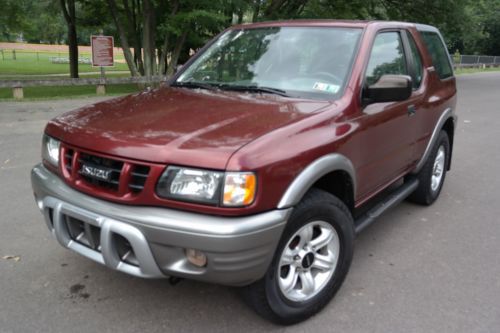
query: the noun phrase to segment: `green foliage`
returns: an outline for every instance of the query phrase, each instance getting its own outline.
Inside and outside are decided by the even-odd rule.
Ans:
[[[28,12],[23,21],[23,39],[30,43],[39,43],[58,44],[63,43],[66,37],[66,24],[62,16],[59,15],[60,9],[56,2],[49,0],[42,0],[35,2],[27,8]],[[37,19],[31,19],[35,17]]]
[[[149,0],[154,11],[152,25],[154,32],[152,36],[152,49],[163,55],[166,64],[174,57],[174,68],[178,58],[181,64],[190,56],[191,50],[197,50],[217,34],[232,24],[267,20],[317,18],[323,19],[386,20],[398,20],[423,23],[436,26],[442,31],[451,53],[457,51],[462,54],[487,54],[500,56],[500,0],[333,0]],[[21,37],[30,42],[66,43],[67,29],[58,0],[0,0],[0,41],[13,41]],[[88,45],[90,35],[98,33],[102,29],[105,34],[115,35],[115,45],[121,45],[118,30],[112,16],[108,0],[76,0],[78,44]],[[143,5],[146,0],[115,0],[117,8],[116,14],[123,26],[128,43],[138,54],[144,45],[144,20]],[[138,68],[142,68],[142,59],[134,59]]]
[[[29,30],[30,26],[29,14],[32,13],[32,9],[38,5],[36,1],[28,0],[1,0],[0,5],[0,36],[1,40],[10,41],[14,41],[18,38],[27,30]]]

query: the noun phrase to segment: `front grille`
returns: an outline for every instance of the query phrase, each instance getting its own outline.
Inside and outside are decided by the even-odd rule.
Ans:
[[[142,192],[150,175],[151,166],[139,164],[123,160],[97,155],[79,150],[79,149],[63,146],[63,154],[62,167],[65,172],[63,172],[64,177],[76,187],[93,188],[103,190],[110,195],[121,197],[129,194],[136,195]],[[83,166],[104,172],[101,176],[84,172]]]
[[[108,180],[103,180],[92,177],[85,175],[80,172],[81,177],[91,184],[95,186],[104,188],[115,191],[118,191],[119,187],[120,176],[122,171],[123,166],[123,162],[84,153],[81,153],[78,161],[80,165],[84,164],[90,166],[98,168],[101,168],[112,171],[111,172]]]

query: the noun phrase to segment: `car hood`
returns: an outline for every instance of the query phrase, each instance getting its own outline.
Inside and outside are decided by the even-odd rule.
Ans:
[[[179,88],[163,87],[152,91],[140,93],[87,106],[64,114],[50,121],[46,129],[46,133],[74,146],[107,154],[151,162],[197,166],[218,169],[224,169],[230,156],[237,150],[249,142],[273,130],[301,120],[325,109],[332,102],[291,99],[275,95]]]

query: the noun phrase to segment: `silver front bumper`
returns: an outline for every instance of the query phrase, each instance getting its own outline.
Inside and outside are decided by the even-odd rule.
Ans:
[[[31,179],[36,201],[45,218],[47,225],[60,244],[86,257],[116,270],[136,276],[148,278],[157,278],[171,276],[183,277],[228,285],[245,285],[257,280],[264,275],[270,263],[291,209],[273,211],[245,217],[219,217],[155,207],[143,207],[117,204],[95,198],[79,192],[69,187],[57,176],[40,164],[32,169]],[[185,248],[193,248],[204,252],[208,260],[206,267],[197,267],[189,263],[185,255]],[[129,252],[123,250],[124,242],[128,246]]]

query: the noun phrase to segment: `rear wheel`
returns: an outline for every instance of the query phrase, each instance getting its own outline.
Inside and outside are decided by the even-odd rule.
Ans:
[[[419,185],[417,188],[408,199],[413,202],[424,205],[431,205],[438,197],[441,191],[445,179],[447,168],[449,164],[449,155],[450,147],[448,135],[445,131],[441,131],[434,147],[428,159],[422,169],[417,175],[417,179],[419,180]]]
[[[341,285],[348,271],[352,258],[354,233],[351,215],[347,208],[340,200],[328,193],[317,189],[312,189],[294,210],[285,229],[271,264],[265,276],[260,280],[244,289],[244,295],[248,303],[262,316],[280,324],[293,324],[306,319],[321,310],[330,300]]]

